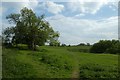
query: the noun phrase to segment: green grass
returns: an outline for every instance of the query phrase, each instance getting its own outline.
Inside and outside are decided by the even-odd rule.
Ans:
[[[2,77],[2,46],[0,44],[0,80]]]
[[[3,56],[2,54],[3,60],[3,78],[118,78],[118,55],[110,54],[97,54],[87,53],[90,47],[86,46],[68,47],[58,47],[42,46],[36,51],[31,51],[27,49],[23,44],[19,49],[13,48],[9,49],[3,48]],[[85,51],[80,51],[84,49]]]

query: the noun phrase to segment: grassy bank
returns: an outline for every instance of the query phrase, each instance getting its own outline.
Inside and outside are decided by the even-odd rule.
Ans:
[[[68,47],[56,47],[44,46],[40,46],[42,47],[38,48],[38,51],[32,51],[25,49],[24,50],[20,48],[20,49],[15,48],[9,49],[3,48],[3,78],[117,78],[118,76],[118,55],[110,54],[96,54],[88,53],[88,51],[90,47],[86,46]]]

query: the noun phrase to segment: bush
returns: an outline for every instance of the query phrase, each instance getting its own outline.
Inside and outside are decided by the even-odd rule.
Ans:
[[[78,46],[86,46],[86,44],[85,43],[82,43],[78,44]]]
[[[63,47],[64,47],[67,45],[65,44],[60,45]]]
[[[116,43],[116,44],[106,50],[107,53],[115,54],[120,53],[120,43]]]
[[[120,42],[117,40],[111,40],[113,41],[107,40],[101,40],[97,43],[96,43],[91,47],[90,52],[93,53],[107,53],[105,52],[113,54],[119,53],[120,46],[119,48]]]
[[[60,46],[60,42],[56,41],[52,42],[51,41],[49,45],[52,46]]]

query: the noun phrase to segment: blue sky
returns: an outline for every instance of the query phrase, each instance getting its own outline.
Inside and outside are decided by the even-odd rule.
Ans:
[[[112,0],[112,2],[111,2],[108,0],[68,0],[65,2],[53,0],[47,0],[43,2],[42,0],[41,2],[38,0],[32,0],[32,2],[29,0],[17,0],[19,1],[11,0],[4,0],[2,3],[1,7],[0,5],[0,12],[2,13],[0,16],[2,23],[2,27],[0,30],[1,33],[1,29],[7,27],[11,26],[14,24],[9,24],[7,20],[5,18],[8,14],[13,13],[19,13],[20,9],[24,8],[22,7],[27,7],[32,9],[38,16],[45,13],[46,17],[45,19],[50,23],[51,27],[53,27],[54,30],[59,31],[60,35],[60,37],[59,39],[61,43],[69,44],[73,45],[81,43],[85,43],[89,42],[90,43],[94,43],[102,39],[117,39],[118,37],[118,9],[117,0]]]

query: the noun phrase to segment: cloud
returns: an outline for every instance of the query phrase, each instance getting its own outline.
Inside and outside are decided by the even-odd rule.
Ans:
[[[62,43],[71,44],[77,44],[81,42],[87,42],[92,43],[96,42],[101,39],[117,39],[118,35],[118,23],[117,25],[118,21],[117,16],[104,19],[99,20],[95,20],[79,19],[72,17],[66,17],[62,15],[57,15],[55,16],[54,16],[46,18],[46,20],[48,20],[55,30],[59,31],[61,35],[60,36],[60,40]]]
[[[19,13],[19,12],[23,7],[27,7],[31,9],[32,9],[36,8],[38,4],[38,0],[4,0],[3,2],[2,0],[2,5],[0,5],[0,24],[2,27],[0,29],[0,34],[2,32],[2,28],[4,28],[10,26],[10,24],[9,26],[6,19],[5,19],[8,14],[13,13]],[[5,25],[6,24],[8,25]]]
[[[40,0],[2,0],[2,2],[36,2],[37,1],[38,2]],[[41,1],[42,1],[43,0],[41,0]]]
[[[0,13],[2,13],[2,7],[0,5]]]
[[[108,2],[107,0],[100,0],[100,1],[90,0],[87,2],[85,0],[75,0],[75,2],[73,0],[70,0],[71,2],[68,3],[68,6],[70,11],[71,10],[72,12],[78,12],[83,14],[83,13],[86,14],[86,13],[93,14],[97,13],[97,11],[99,11],[102,6],[107,4]],[[72,1],[73,1],[73,2]]]
[[[57,14],[62,12],[65,8],[64,5],[55,3],[56,2],[64,2],[63,0],[58,1],[56,0],[47,1],[41,0],[3,0],[3,2],[12,2],[11,5],[9,5],[6,9],[12,8],[16,8],[18,12],[21,8],[26,7],[33,9],[37,7],[38,6],[42,6],[40,7],[44,8],[49,12],[53,14]],[[96,14],[98,10],[99,11],[101,7],[102,9],[102,7],[110,2],[110,0],[66,0],[65,2],[67,2],[67,6],[69,10],[69,11],[74,12],[78,12],[78,14],[88,14],[86,13],[91,14]],[[111,0],[114,1],[110,4],[112,9],[115,10],[116,8],[114,7],[118,5],[117,4],[118,0]],[[40,3],[40,5],[37,3],[42,2],[45,4],[41,5]]]
[[[18,11],[22,8],[24,7],[28,7],[33,9],[37,7],[39,7],[43,8],[49,12],[53,14],[55,14],[55,16],[47,17],[46,20],[48,20],[55,30],[60,32],[60,40],[62,43],[71,44],[77,44],[81,42],[88,42],[93,43],[101,39],[116,39],[117,37],[117,33],[118,29],[117,27],[118,21],[117,17],[112,17],[104,19],[97,20],[79,19],[77,17],[86,15],[87,14],[96,14],[100,9],[101,8],[105,5],[112,5],[108,3],[108,0],[101,0],[93,2],[85,2],[85,0],[71,0],[69,0],[74,2],[68,2],[67,4],[67,7],[65,6],[64,5],[49,1],[45,2],[42,4],[37,3],[40,1],[36,0],[33,0],[35,1],[31,2],[28,0],[19,0],[17,0],[22,2],[19,2],[13,3],[15,2],[8,3],[4,3],[6,4],[2,6],[2,11],[4,11],[3,15],[7,10],[13,9],[17,9],[15,10]],[[69,9],[66,11],[77,12],[77,15],[73,17],[66,17],[62,15],[58,14],[61,13],[63,10],[64,12],[66,7],[67,8]],[[77,1],[75,2],[73,1]],[[5,26],[7,26],[6,24]],[[92,1],[94,0],[91,0]]]
[[[75,17],[79,17],[84,16],[86,15],[82,13],[80,14],[75,15]]]
[[[0,6],[0,19],[2,16],[2,11],[3,13],[2,9],[2,6]]]
[[[72,12],[76,12],[80,14],[96,14],[103,6],[107,5],[111,6],[110,7],[113,11],[117,10],[118,6],[118,1],[120,0],[69,0],[68,4],[67,5],[68,9]]]
[[[113,10],[113,11],[117,11],[118,9],[118,2],[113,2],[109,3],[109,8]]]
[[[37,7],[39,2],[39,0],[29,0],[28,5],[28,7],[33,9]]]
[[[44,2],[40,7],[46,8],[44,9],[53,14],[57,14],[63,11],[64,7],[63,5],[54,3],[55,2],[47,1],[48,2]]]
[[[3,0],[2,8],[5,9],[6,9],[6,11],[12,8],[14,10],[18,12],[24,7],[26,7],[32,9],[36,8],[38,5],[38,0],[16,0],[18,1],[14,0],[10,0],[12,1],[5,0],[5,3]],[[8,1],[8,2],[7,3],[7,1]]]

